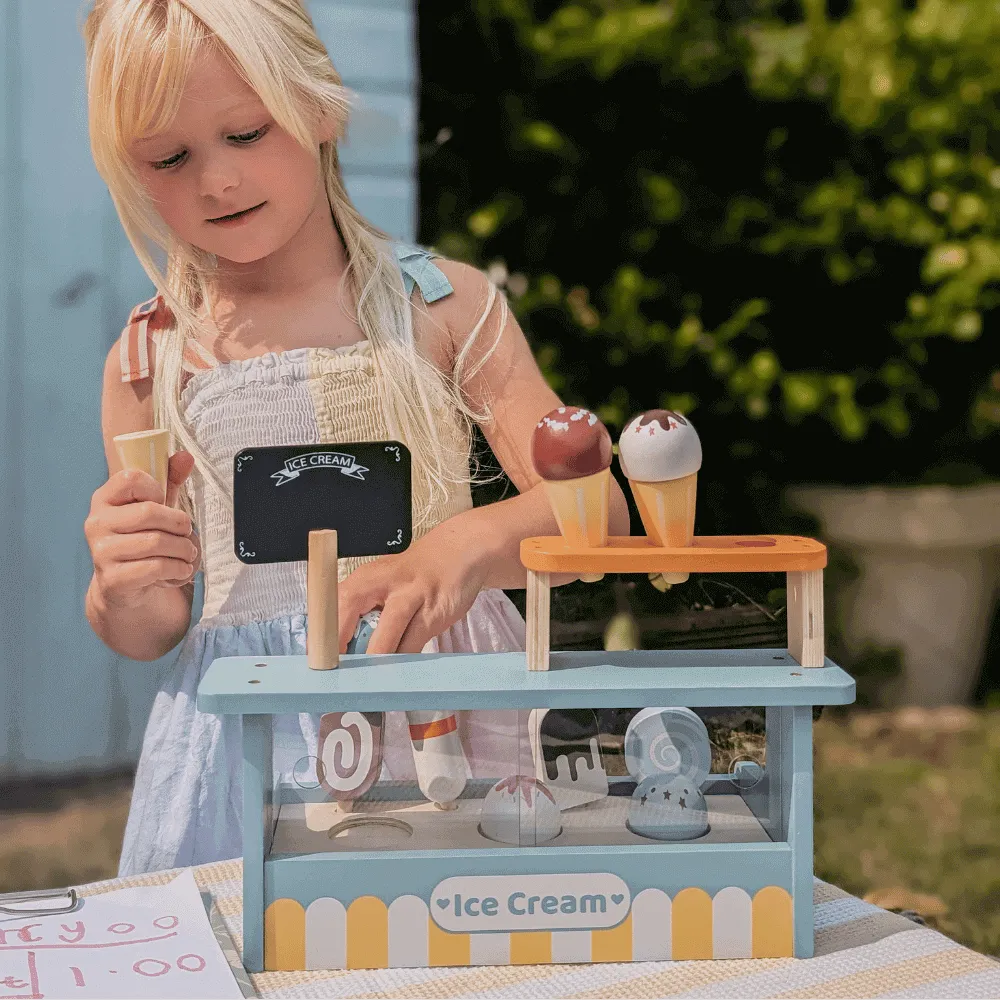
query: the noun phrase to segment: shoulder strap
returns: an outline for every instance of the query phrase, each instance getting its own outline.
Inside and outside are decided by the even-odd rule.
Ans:
[[[149,352],[149,342],[151,333],[149,329],[150,319],[154,317],[161,300],[159,296],[155,297],[135,307],[132,311],[120,338],[120,363],[123,383],[150,377]]]
[[[120,362],[123,382],[130,382],[151,377],[149,343],[158,344],[160,335],[172,323],[172,316],[162,296],[158,295],[134,308],[120,338]],[[217,362],[207,349],[197,341],[189,339],[185,346],[182,359],[182,368],[189,373],[203,371],[216,366]]]
[[[430,303],[441,299],[455,290],[442,270],[432,263],[432,259],[440,255],[414,244],[397,243],[394,248],[402,273],[407,296],[411,296],[415,284],[419,287],[425,302]]]

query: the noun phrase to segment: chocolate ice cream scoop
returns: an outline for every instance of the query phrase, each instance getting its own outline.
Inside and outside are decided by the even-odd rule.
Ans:
[[[536,471],[544,480],[551,481],[575,479],[596,474],[610,467],[612,459],[612,441],[606,428],[592,411],[579,407],[565,406],[553,410],[539,421],[533,434],[531,446],[532,460]]]

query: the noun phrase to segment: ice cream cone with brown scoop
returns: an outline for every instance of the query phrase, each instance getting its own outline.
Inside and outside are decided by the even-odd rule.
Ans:
[[[607,545],[610,502],[612,443],[607,429],[594,413],[581,407],[561,406],[545,415],[536,426],[532,439],[532,460],[536,471],[543,481],[561,534],[568,543],[575,546],[602,547]],[[581,576],[587,583],[599,580],[603,574]]]
[[[618,443],[619,460],[629,483],[648,537],[655,545],[665,547],[682,547],[692,545],[696,503],[697,475],[702,463],[702,451],[699,437],[688,418],[669,410],[658,409],[639,414],[627,424]],[[685,582],[690,574],[684,573],[651,574],[650,580],[658,587]]]

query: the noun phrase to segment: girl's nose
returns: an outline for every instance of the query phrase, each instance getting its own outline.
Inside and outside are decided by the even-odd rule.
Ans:
[[[240,184],[240,175],[234,164],[227,162],[226,158],[217,156],[208,161],[202,169],[199,180],[200,194],[204,197],[223,197],[235,190]]]

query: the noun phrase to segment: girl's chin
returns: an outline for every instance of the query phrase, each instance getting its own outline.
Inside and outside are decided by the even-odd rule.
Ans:
[[[270,256],[280,247],[255,242],[238,246],[229,245],[205,248],[209,252],[214,254],[219,261],[240,265],[248,265],[262,260]]]

